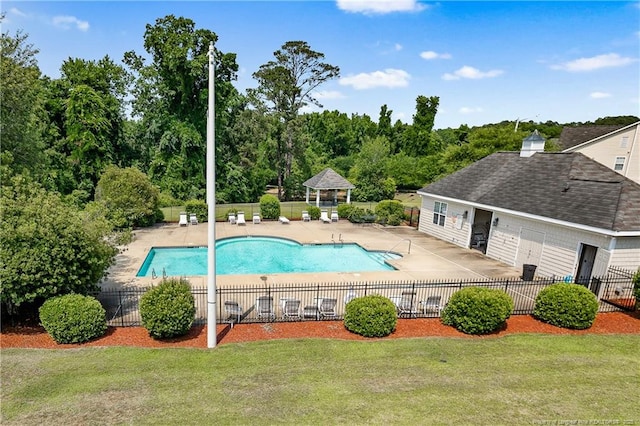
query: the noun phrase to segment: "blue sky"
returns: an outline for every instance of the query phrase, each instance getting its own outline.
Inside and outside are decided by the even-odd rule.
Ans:
[[[133,50],[142,55],[145,25],[169,14],[193,19],[197,28],[208,29],[218,34],[218,50],[236,53],[240,70],[236,87],[241,91],[257,85],[251,76],[261,65],[273,59],[273,52],[288,41],[305,40],[312,49],[324,54],[326,62],[341,67],[341,77],[322,85],[316,95],[325,109],[367,115],[377,122],[382,104],[393,110],[393,119],[411,122],[417,96],[439,96],[440,102],[435,128],[481,125],[515,119],[564,122],[593,120],[603,116],[640,115],[640,2],[609,1],[605,2],[443,1],[438,2],[342,0],[327,1],[199,1],[191,2],[75,1],[69,2],[3,1],[1,7],[6,16],[1,31],[13,33],[19,28],[29,35],[29,41],[39,50],[38,63],[43,74],[58,78],[61,63],[69,57],[96,60],[108,55],[118,63],[126,51]]]

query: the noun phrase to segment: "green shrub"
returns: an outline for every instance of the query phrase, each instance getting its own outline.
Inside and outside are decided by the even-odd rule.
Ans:
[[[107,167],[101,176],[95,190],[95,201],[105,204],[108,218],[116,229],[139,226],[149,226],[154,224],[157,217],[157,211],[159,207],[159,191],[151,182],[147,175],[134,167],[130,167],[122,169],[113,165]]]
[[[346,217],[350,222],[355,223],[371,223],[375,222],[376,218],[375,214],[372,210],[354,206],[350,211],[349,215]]]
[[[143,325],[152,337],[158,339],[184,335],[189,332],[195,318],[195,303],[187,279],[168,279],[145,293],[142,297],[140,303],[140,313]]]
[[[59,344],[72,343],[82,343],[103,336],[107,329],[106,313],[99,301],[92,297],[75,294],[69,294],[48,299],[40,308],[39,313],[40,322],[50,336]]]
[[[313,205],[309,205],[307,210],[311,219],[313,220],[317,220],[319,219],[321,214],[321,209],[318,207]]]
[[[638,270],[634,275],[632,279],[633,285],[634,285],[633,292],[637,302],[640,302],[640,270]]]
[[[199,222],[206,222],[208,217],[208,206],[205,201],[195,200],[190,200],[185,203],[185,209],[188,214],[195,213],[197,218]]]
[[[260,211],[262,218],[267,219],[279,219],[281,209],[280,202],[276,196],[269,194],[264,194],[260,199]]]
[[[501,290],[477,287],[469,287],[460,290],[453,294],[442,313],[442,322],[468,334],[485,334],[498,330],[510,316],[514,308],[513,300],[507,293]]]
[[[354,207],[354,205],[350,204],[339,204],[337,207],[337,211],[340,218],[348,219]]]
[[[396,307],[390,299],[380,295],[367,295],[367,296],[356,298],[350,301],[345,308],[344,324],[347,329],[352,332],[367,337],[383,337],[388,335],[394,331],[396,327],[397,321]]]
[[[171,194],[163,191],[159,193],[158,199],[159,207],[169,207],[182,205],[183,203],[182,201],[177,199]]]
[[[567,283],[556,283],[540,291],[535,300],[534,315],[537,319],[559,327],[573,329],[585,329],[591,327],[596,317],[598,309],[598,302],[596,297],[592,292],[582,285]]]
[[[375,213],[377,217],[377,222],[388,224],[386,225],[396,226],[401,224],[404,218],[404,207],[400,201],[396,200],[382,200],[376,205],[375,209]]]

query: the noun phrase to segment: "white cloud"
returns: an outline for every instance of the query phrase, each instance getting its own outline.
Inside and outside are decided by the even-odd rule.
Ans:
[[[426,60],[439,59],[451,59],[452,56],[448,53],[438,53],[434,51],[424,51],[420,53],[421,57]]]
[[[599,99],[612,97],[610,93],[603,92],[599,92],[595,91],[597,92],[591,92],[589,96],[594,99]]]
[[[637,59],[626,57],[622,57],[615,53],[610,53],[608,54],[600,55],[589,58],[582,58],[556,65],[552,65],[551,69],[567,71],[568,72],[582,72],[591,71],[603,68],[618,67],[625,66],[637,61]]]
[[[426,6],[417,2],[416,0],[337,0],[336,2],[339,9],[347,12],[369,14],[383,14],[397,12],[418,12],[424,10]]]
[[[478,107],[462,107],[459,109],[459,113],[464,114],[468,114],[479,113],[484,111],[482,108]]]
[[[503,74],[503,70],[492,70],[485,72],[483,72],[473,67],[466,65],[456,71],[452,74],[448,72],[441,77],[445,80],[472,79],[476,79],[493,78],[499,76]]]
[[[397,43],[394,45],[394,49],[397,51],[399,51],[403,49],[403,46],[401,44]]]
[[[313,95],[316,99],[320,100],[329,99],[340,99],[345,97],[341,92],[337,91],[318,91],[313,93]]]
[[[65,30],[70,29],[73,25],[77,29],[83,32],[87,32],[89,28],[89,24],[87,21],[83,21],[73,16],[60,15],[52,17],[52,22],[54,26],[61,28]]]
[[[361,90],[379,87],[385,87],[389,88],[400,87],[407,87],[410,76],[406,71],[397,69],[386,69],[383,71],[376,71],[369,73],[362,73],[341,78],[339,81],[339,85],[350,86],[357,90]]]
[[[14,7],[13,7],[8,11],[13,15],[14,15],[22,17],[27,17],[28,15],[20,10]]]

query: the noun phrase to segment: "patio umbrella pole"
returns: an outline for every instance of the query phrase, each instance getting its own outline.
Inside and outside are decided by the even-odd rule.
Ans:
[[[214,51],[213,42],[210,42],[209,50],[208,54],[209,58],[208,106],[207,129],[206,179],[207,185],[208,225],[208,238],[207,263],[208,267],[207,280],[207,344],[208,348],[215,348],[217,336],[216,335],[216,278],[215,255],[215,139],[215,118],[214,101],[215,97],[214,86],[215,73],[214,68]]]

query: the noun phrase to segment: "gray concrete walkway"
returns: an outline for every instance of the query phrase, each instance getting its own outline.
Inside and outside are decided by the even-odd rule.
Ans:
[[[292,239],[302,243],[330,243],[340,238],[346,243],[357,243],[368,250],[394,251],[403,257],[389,262],[398,270],[379,272],[339,273],[305,273],[267,274],[269,283],[298,283],[396,281],[455,279],[475,279],[505,277],[517,277],[522,274],[520,270],[487,258],[478,251],[462,248],[436,239],[409,227],[388,227],[355,225],[346,220],[330,223],[292,221],[289,225],[274,221],[263,221],[259,224],[253,224],[250,220],[243,226],[222,222],[216,223],[216,239],[235,236],[274,236]],[[116,263],[110,268],[108,277],[101,286],[112,288],[134,286],[149,286],[155,281],[150,278],[137,278],[136,274],[151,248],[165,246],[207,246],[207,222],[197,225],[179,226],[175,224],[166,224],[134,231],[134,240],[116,258]],[[216,281],[217,286],[261,285],[260,275],[218,275]],[[206,276],[188,277],[192,285],[206,287],[207,281]]]

